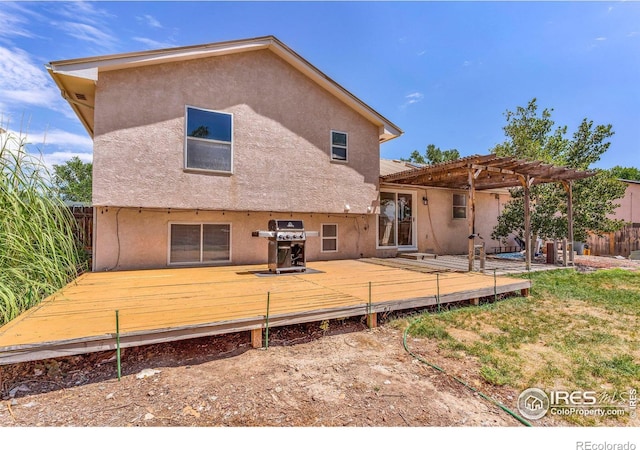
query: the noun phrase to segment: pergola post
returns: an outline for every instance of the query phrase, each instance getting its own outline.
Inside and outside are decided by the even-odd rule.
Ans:
[[[521,183],[524,191],[524,217],[525,239],[525,262],[526,270],[529,271],[531,267],[531,226],[530,195],[530,188],[532,181],[533,181],[529,175],[524,176],[520,176]]]
[[[574,263],[574,259],[573,244],[574,240],[573,219],[573,207],[572,186],[573,182],[571,180],[567,181],[563,181],[562,183],[567,193],[567,210],[568,230],[568,234],[567,238],[570,243],[570,250],[568,258],[572,266]]]
[[[468,271],[470,272],[474,270],[475,250],[475,209],[475,178],[473,169],[468,169],[468,182],[469,186],[468,199],[468,228],[469,232],[468,239]]]

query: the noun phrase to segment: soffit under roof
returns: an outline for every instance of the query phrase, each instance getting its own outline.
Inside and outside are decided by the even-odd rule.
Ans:
[[[82,122],[90,135],[93,137],[94,123],[93,111],[95,106],[95,85],[100,72],[209,57],[266,49],[271,50],[315,82],[345,103],[379,128],[379,139],[382,143],[404,134],[401,129],[348,91],[273,36],[267,36],[258,38],[175,48],[118,54],[50,62],[47,66],[48,71],[60,89],[63,97],[67,100]],[[84,99],[78,100],[78,94]]]
[[[516,187],[522,185],[523,177],[528,177],[532,180],[532,184],[567,181],[586,178],[594,175],[594,172],[574,169],[547,164],[540,161],[532,161],[508,157],[501,157],[493,155],[475,155],[448,162],[403,171],[381,177],[381,181],[390,183],[448,188],[455,189],[468,189],[470,172],[475,179],[474,186],[476,190]]]
[[[380,159],[380,176],[384,176],[397,173],[403,171],[416,168],[424,167],[424,165],[400,160]]]

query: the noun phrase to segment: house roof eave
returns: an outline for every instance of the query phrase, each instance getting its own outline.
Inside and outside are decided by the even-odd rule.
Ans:
[[[381,143],[398,137],[404,133],[400,128],[329,77],[272,35],[256,38],[165,49],[143,51],[49,62],[47,69],[66,99],[78,116],[93,138],[93,104],[88,102],[83,109],[80,105],[72,103],[74,91],[69,89],[78,86],[78,80],[86,80],[82,87],[90,92],[81,92],[85,97],[93,99],[95,95],[95,84],[101,72],[203,58],[267,49],[275,53],[313,81],[359,113],[368,120],[379,127],[379,139]],[[91,85],[85,83],[91,81]]]

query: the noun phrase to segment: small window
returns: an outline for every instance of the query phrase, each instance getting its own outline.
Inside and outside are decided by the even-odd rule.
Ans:
[[[331,131],[331,159],[338,161],[347,161],[347,142],[348,140],[347,133],[335,131]]]
[[[337,233],[338,225],[336,224],[322,224],[322,232],[321,237],[322,247],[321,252],[338,252],[338,241],[337,243],[338,235],[338,231]]]
[[[170,235],[169,264],[184,264],[205,263],[226,262],[230,261],[230,224],[178,224],[174,223],[170,225]]]
[[[453,218],[459,219],[463,219],[467,217],[467,196],[464,194],[453,194]]]
[[[185,169],[189,169],[228,173],[232,173],[232,114],[212,111],[190,107],[186,107]]]

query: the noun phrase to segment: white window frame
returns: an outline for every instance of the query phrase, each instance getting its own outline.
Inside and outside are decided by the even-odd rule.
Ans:
[[[337,223],[321,223],[321,253],[334,253],[338,252],[339,247],[338,236],[339,232],[338,230],[339,228]],[[330,226],[335,226],[335,236],[325,236],[324,229],[325,225]],[[335,250],[324,250],[324,241],[335,240]]]
[[[168,222],[167,243],[167,264],[170,266],[184,266],[225,264],[232,262],[232,224],[223,222],[185,222],[182,221],[178,222]],[[171,253],[172,235],[171,233],[172,225],[185,225],[200,226],[200,261],[178,262],[171,262]],[[203,261],[203,235],[204,225],[225,225],[229,227],[229,257],[227,260],[209,261]]]
[[[187,172],[198,172],[214,174],[222,174],[229,175],[233,174],[234,164],[234,116],[232,113],[204,108],[191,105],[185,105],[184,134],[184,170]],[[219,141],[219,140],[190,137],[187,135],[188,125],[188,110],[191,109],[224,115],[228,115],[231,119],[230,130],[231,141]],[[188,140],[202,141],[211,143],[229,145],[230,151],[230,171],[199,168],[195,167],[188,167],[187,146]]]
[[[452,196],[452,218],[455,220],[466,220],[468,215],[468,205],[467,194],[453,193]],[[461,196],[464,200],[464,205],[456,205],[455,202],[456,196]],[[464,209],[464,217],[456,217],[455,213],[456,209],[460,210]]]
[[[332,162],[343,163],[348,163],[349,159],[349,153],[348,148],[349,140],[348,133],[344,131],[334,130],[332,129],[330,133],[330,156]],[[346,145],[342,146],[343,145],[334,145],[333,142],[334,133],[339,133],[345,135]],[[345,153],[345,159],[335,158],[333,151],[334,147],[344,149]]]

